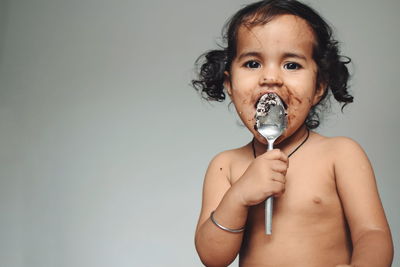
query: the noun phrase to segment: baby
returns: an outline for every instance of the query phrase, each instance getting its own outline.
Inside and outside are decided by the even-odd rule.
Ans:
[[[227,92],[241,120],[255,138],[243,147],[219,153],[210,163],[204,181],[202,207],[195,235],[196,248],[202,262],[207,266],[227,266],[239,255],[239,265],[244,267],[259,266],[283,267],[374,266],[390,266],[393,258],[393,246],[390,231],[378,193],[372,167],[362,148],[353,140],[343,137],[325,137],[313,131],[319,124],[319,108],[330,95],[345,105],[354,101],[346,88],[349,75],[346,65],[350,59],[339,56],[337,41],[333,40],[330,26],[312,9],[296,0],[271,0],[257,2],[241,9],[229,21],[225,38],[228,44],[224,49],[210,51],[204,55],[198,79],[193,81],[193,85],[209,100],[223,101]],[[257,103],[262,96],[269,93],[276,93],[284,103],[287,113],[287,128],[275,142],[275,149],[267,152],[267,141],[254,129]],[[271,235],[265,235],[264,205],[266,198],[274,196],[273,230]]]

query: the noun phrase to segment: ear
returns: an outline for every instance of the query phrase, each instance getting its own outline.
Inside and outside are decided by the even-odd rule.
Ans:
[[[327,91],[326,84],[327,83],[322,82],[318,85],[317,85],[315,94],[312,102],[312,106],[314,106],[318,104],[323,96],[324,96],[326,89]]]
[[[233,95],[232,94],[232,89],[231,84],[230,75],[228,71],[224,71],[224,80],[223,84],[226,89],[229,96]]]

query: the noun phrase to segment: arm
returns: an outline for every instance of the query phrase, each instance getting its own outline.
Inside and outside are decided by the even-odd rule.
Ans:
[[[379,196],[372,167],[366,155],[360,146],[350,139],[344,138],[338,138],[338,144],[336,145],[335,172],[337,188],[344,210],[346,218],[350,228],[353,247],[353,252],[351,260],[351,266],[358,267],[390,267],[393,257],[393,245],[390,230],[384,212]]]
[[[227,266],[235,259],[241,247],[243,236],[243,232],[239,233],[233,233],[225,231],[217,227],[210,219],[210,213],[215,210],[214,217],[219,224],[232,229],[241,229],[245,224],[247,219],[248,207],[259,204],[271,195],[279,196],[283,193],[287,168],[287,156],[282,152],[276,149],[269,151],[253,160],[242,176],[231,186],[229,180],[230,174],[231,154],[226,152],[219,155],[212,160],[206,174],[203,190],[203,199],[202,208],[196,231],[195,242],[197,251],[203,263],[207,266]]]
[[[213,224],[210,218],[210,213],[215,209],[214,217],[220,224],[233,229],[238,229],[244,226],[247,218],[247,207],[243,207],[237,200],[228,179],[229,173],[229,165],[227,161],[226,155],[220,154],[212,160],[206,173],[203,188],[203,196],[202,207],[195,235],[195,243],[197,251],[203,263],[207,266],[227,266],[235,259],[240,249],[243,237],[243,233],[231,233],[221,230]]]

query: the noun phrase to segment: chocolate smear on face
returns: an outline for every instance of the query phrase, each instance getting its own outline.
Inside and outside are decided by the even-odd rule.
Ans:
[[[292,92],[288,91],[288,98],[289,104],[294,104],[294,101],[292,100],[296,100],[298,103],[299,104],[303,103],[302,102],[302,101],[299,97],[295,96]]]

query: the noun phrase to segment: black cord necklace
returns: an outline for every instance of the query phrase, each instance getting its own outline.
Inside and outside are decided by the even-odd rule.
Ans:
[[[310,132],[307,128],[307,135],[305,139],[287,156],[289,157],[293,154],[308,140],[310,133]],[[252,139],[252,143],[253,155],[255,159],[256,157],[256,153],[255,149],[254,138]]]

